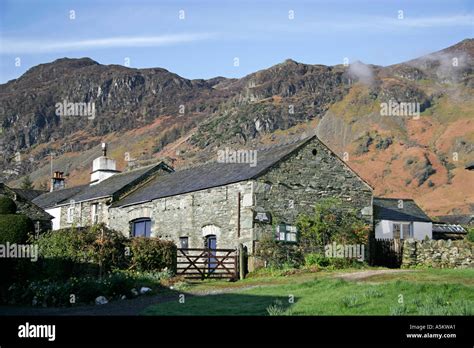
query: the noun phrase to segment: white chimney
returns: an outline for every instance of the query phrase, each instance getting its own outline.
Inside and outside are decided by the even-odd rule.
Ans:
[[[93,166],[91,174],[91,180],[90,185],[94,185],[120,172],[120,171],[116,170],[116,161],[112,159],[107,157],[107,147],[106,143],[102,143],[102,156],[96,158],[93,162]]]

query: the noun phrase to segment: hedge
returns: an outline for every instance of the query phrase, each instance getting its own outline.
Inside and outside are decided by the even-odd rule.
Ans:
[[[20,214],[6,214],[4,215],[0,215],[0,244],[13,243],[17,243],[21,244],[26,242],[28,237],[28,233],[34,232],[34,225],[31,219],[24,215]]]
[[[1,215],[8,214],[15,214],[17,210],[17,207],[14,201],[8,197],[3,195],[1,195],[0,198],[0,213]]]
[[[166,268],[174,273],[176,272],[177,247],[173,242],[169,241],[161,240],[157,238],[135,237],[130,241],[131,253],[131,267],[140,271],[160,271]]]

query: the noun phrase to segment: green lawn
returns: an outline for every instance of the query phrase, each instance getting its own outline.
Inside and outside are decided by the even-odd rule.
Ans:
[[[176,292],[176,299],[148,307],[143,314],[150,315],[269,315],[269,313],[279,315],[474,315],[474,268],[463,270],[420,270],[404,273],[376,275],[360,281],[347,281],[333,278],[334,272],[305,273],[286,276],[255,277],[231,284],[217,281],[192,284],[181,292]],[[214,291],[226,287],[229,292],[215,295],[195,296],[191,293],[198,291]],[[179,303],[179,294],[185,294],[185,303]]]

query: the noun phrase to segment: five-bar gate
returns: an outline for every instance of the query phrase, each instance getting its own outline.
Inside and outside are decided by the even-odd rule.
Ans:
[[[177,256],[177,275],[182,275],[186,278],[198,279],[215,278],[227,278],[235,280],[238,279],[238,262],[239,258],[237,249],[203,249],[189,248],[187,249],[178,249]]]

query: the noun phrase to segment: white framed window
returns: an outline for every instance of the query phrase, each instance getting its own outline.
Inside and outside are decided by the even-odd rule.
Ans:
[[[99,221],[99,212],[98,214],[99,208],[99,203],[93,203],[91,206],[91,220],[93,224],[97,224]]]
[[[403,223],[402,226],[402,238],[404,239],[408,239],[413,237],[413,232],[410,223]]]
[[[67,212],[67,223],[73,223],[74,221],[74,207],[68,207]]]
[[[297,227],[291,225],[281,224],[276,226],[276,240],[281,241],[293,243],[297,243]]]
[[[411,223],[394,223],[393,226],[393,239],[408,239],[413,237],[413,231],[411,227]]]

